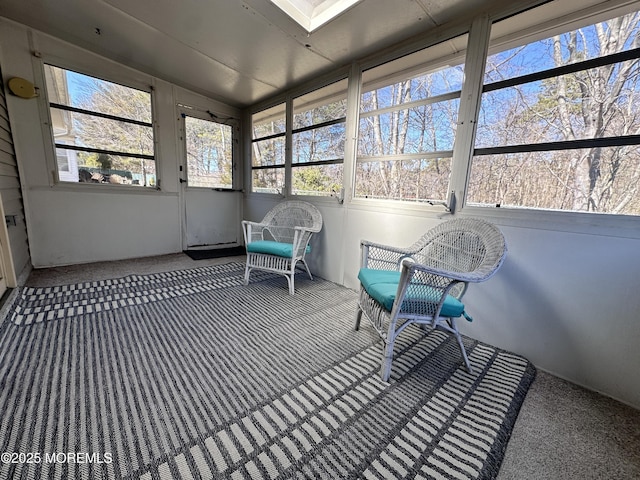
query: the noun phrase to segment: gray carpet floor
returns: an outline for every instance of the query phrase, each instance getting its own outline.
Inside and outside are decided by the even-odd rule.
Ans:
[[[498,480],[517,479],[640,479],[640,411],[539,370],[537,376],[530,389],[519,415],[498,476]],[[194,261],[183,253],[151,258],[34,270],[26,282],[26,286],[49,286],[120,277],[130,274],[144,274],[224,263],[233,260],[243,261],[243,257],[234,257]]]

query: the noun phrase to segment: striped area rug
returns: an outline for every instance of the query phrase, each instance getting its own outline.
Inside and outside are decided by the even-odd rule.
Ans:
[[[49,288],[24,288],[0,328],[0,452],[5,452],[0,463],[0,478],[148,479],[399,478],[494,478],[497,474],[515,419],[536,370],[524,358],[466,339],[475,374],[461,369],[458,347],[446,334],[409,328],[398,342],[391,383],[381,383],[378,374],[382,345],[368,328],[353,330],[357,293],[326,281],[296,278],[296,296],[289,296],[285,278],[254,272],[250,286],[242,286],[243,264],[231,263],[212,267]]]

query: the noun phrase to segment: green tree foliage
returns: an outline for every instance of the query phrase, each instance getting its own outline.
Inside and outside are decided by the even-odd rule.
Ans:
[[[341,177],[342,171],[341,165],[302,167],[293,169],[293,189],[297,194],[318,195],[330,195],[339,191],[342,187]]]

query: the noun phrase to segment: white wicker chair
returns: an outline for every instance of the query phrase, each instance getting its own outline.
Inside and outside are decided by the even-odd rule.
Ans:
[[[302,264],[310,278],[313,278],[304,257],[311,249],[309,242],[313,234],[319,232],[322,227],[322,217],[318,209],[310,203],[301,201],[284,201],[269,211],[261,222],[242,221],[242,223],[247,254],[244,283],[248,284],[251,270],[255,269],[269,271],[283,275],[288,279],[289,294],[294,295],[294,281],[296,266],[298,262]]]
[[[409,248],[398,248],[361,241],[361,269],[358,276],[361,282],[360,294],[356,318],[356,329],[358,331],[363,311],[385,343],[381,371],[382,381],[389,381],[395,338],[410,324],[415,323],[449,332],[456,338],[467,370],[471,373],[471,366],[454,319],[462,316],[471,321],[460,301],[470,283],[485,281],[493,275],[502,264],[507,250],[504,237],[498,228],[483,220],[463,218],[445,221],[429,231]]]

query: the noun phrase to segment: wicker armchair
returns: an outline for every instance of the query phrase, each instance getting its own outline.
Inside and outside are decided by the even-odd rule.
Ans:
[[[388,381],[390,375],[395,338],[410,324],[415,323],[449,332],[456,338],[464,362],[468,371],[472,371],[455,319],[462,316],[471,321],[461,301],[469,283],[481,282],[490,278],[502,264],[507,250],[504,237],[498,228],[483,220],[463,218],[446,221],[432,229],[410,247],[400,248],[380,245],[365,241],[361,242],[361,268],[358,276],[361,286],[356,318],[356,330],[359,329],[362,313],[368,318],[385,343],[381,371],[382,381]]]
[[[313,234],[319,232],[322,227],[322,216],[316,207],[309,203],[301,201],[284,201],[269,211],[260,223],[244,221],[242,223],[247,254],[244,283],[248,284],[251,270],[255,269],[269,271],[283,275],[288,279],[289,294],[294,295],[294,281],[296,266],[300,262],[304,267],[308,275],[312,279],[305,257],[311,250],[309,242]]]

